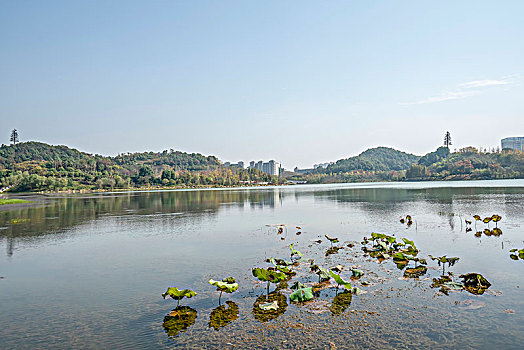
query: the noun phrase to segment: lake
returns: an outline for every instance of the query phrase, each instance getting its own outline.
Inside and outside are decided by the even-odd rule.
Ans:
[[[0,210],[0,347],[4,349],[44,347],[55,348],[250,348],[255,349],[414,348],[521,349],[524,342],[524,260],[510,256],[513,248],[524,249],[524,180],[494,181],[340,184],[205,190],[190,190],[35,196],[40,203],[36,206],[12,207]],[[427,259],[427,273],[410,279],[391,259],[377,259],[362,250],[364,236],[370,237],[372,232],[413,240],[419,251],[418,257]],[[310,258],[325,269],[342,264],[341,276],[362,290],[362,294],[352,295],[326,283],[312,301],[301,303],[290,302],[290,286],[297,280],[311,287],[319,277],[310,271]],[[270,297],[266,300],[266,284],[253,277],[251,268],[272,266],[264,260],[272,257],[290,260],[290,243],[304,255],[294,269],[296,273],[287,284],[270,285]],[[428,255],[460,258],[455,264],[443,268],[453,281],[460,282],[459,274],[481,273],[492,285],[480,294],[474,294],[466,290],[443,290],[432,283],[444,272]],[[180,301],[182,316],[168,317],[178,302],[161,296],[169,286],[193,289],[198,295]],[[234,294],[223,293],[219,307],[219,293],[207,282],[211,278],[218,280],[233,275],[240,286]],[[497,214],[502,217],[501,222],[488,224],[472,219],[476,213],[483,218]],[[277,300],[278,310],[265,313],[260,307],[261,301]],[[337,253],[326,254],[331,245],[324,234],[339,238]],[[365,272],[360,279],[350,280],[352,266]],[[413,217],[411,226],[399,221],[407,215]]]

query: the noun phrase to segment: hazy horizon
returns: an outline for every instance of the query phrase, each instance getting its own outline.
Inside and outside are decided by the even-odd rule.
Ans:
[[[524,3],[519,1],[489,2],[478,1],[423,3],[414,1],[370,3],[339,1],[321,3],[316,1],[264,2],[222,1],[182,2],[112,2],[66,3],[50,0],[43,3],[21,1],[0,4],[0,24],[2,44],[0,52],[0,117],[1,143],[8,144],[10,130],[18,129],[21,141],[32,140],[69,146],[88,153],[107,155],[129,152],[175,150],[213,155],[224,161],[278,160],[286,169],[303,168],[356,155],[369,148],[384,146],[419,155],[432,151],[442,144],[445,132],[450,130],[454,147],[500,147],[500,138],[524,135],[524,90],[521,83],[524,66],[524,23],[521,19]]]

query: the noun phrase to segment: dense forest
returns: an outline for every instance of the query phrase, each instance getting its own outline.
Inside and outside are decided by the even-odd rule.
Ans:
[[[499,151],[481,151],[473,147],[466,147],[452,153],[448,147],[440,147],[435,151],[420,157],[389,148],[383,147],[377,147],[366,151],[355,157],[340,160],[326,168],[318,168],[307,174],[289,176],[289,180],[311,183],[360,182],[371,181],[462,180],[524,178],[524,152],[507,150]]]
[[[182,187],[203,187],[208,186],[219,187],[263,183],[278,184],[278,177],[271,176],[254,169],[249,170],[232,167],[224,167],[216,157],[170,150],[158,152],[127,153],[112,157],[88,154],[65,146],[55,146],[37,142],[26,142],[13,145],[0,147],[0,188],[14,192],[25,191],[109,190],[116,189]]]

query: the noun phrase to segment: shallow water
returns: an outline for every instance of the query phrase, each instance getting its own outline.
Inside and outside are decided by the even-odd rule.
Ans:
[[[420,347],[443,348],[520,348],[524,341],[524,260],[510,260],[510,248],[524,248],[524,180],[499,181],[350,184],[239,189],[141,192],[44,197],[45,206],[27,207],[0,212],[0,324],[0,347],[105,348],[196,348],[407,348]],[[349,279],[348,267],[357,266],[367,274],[353,283],[366,292],[346,300],[333,288],[324,289],[312,303],[296,304],[289,301],[289,291],[284,285],[278,295],[284,302],[276,318],[268,320],[260,315],[253,303],[265,292],[265,286],[252,277],[251,268],[269,266],[264,260],[270,257],[288,258],[290,242],[306,257],[296,269],[297,275],[290,281],[316,282],[317,276],[309,272],[309,258],[326,267],[343,264],[342,277]],[[461,257],[449,270],[456,275],[475,271],[482,274],[493,284],[485,294],[476,296],[465,291],[452,292],[447,296],[430,287],[432,277],[438,277],[442,271],[434,261],[428,261],[428,273],[417,279],[402,279],[403,274],[390,259],[381,263],[362,253],[360,241],[372,232],[381,232],[414,240],[422,257],[444,255]],[[164,317],[176,307],[176,300],[162,300],[161,294],[171,285],[193,289],[199,294],[180,303],[193,309],[197,316],[181,331],[163,329]],[[222,297],[222,303],[234,308],[226,321],[210,324],[210,317],[228,309],[218,308],[218,293],[207,282],[210,278],[219,279],[233,275],[241,285],[239,291]],[[472,224],[473,231],[467,233],[464,219],[472,220],[474,213],[484,217],[499,213],[502,236],[474,236],[488,226],[482,223]],[[326,258],[325,253],[330,246],[323,234],[339,237],[342,250]],[[401,225],[399,218],[408,214],[413,215],[413,226]],[[285,226],[283,235],[277,235],[277,225]],[[310,241],[317,238],[323,239],[321,245]],[[357,244],[352,249],[346,245],[354,240]]]

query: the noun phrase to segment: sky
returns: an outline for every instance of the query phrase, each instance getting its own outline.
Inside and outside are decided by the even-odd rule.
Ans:
[[[170,149],[214,155],[224,161],[277,160],[289,169],[351,157],[371,147],[386,146],[423,156],[441,145],[446,131],[451,133],[454,149],[466,146],[497,147],[506,136],[524,136],[524,1],[307,1],[266,0],[262,1],[30,1],[0,1],[0,143],[8,144],[11,129],[17,128],[21,141],[33,140],[73,147],[86,152],[113,156],[119,153]]]

